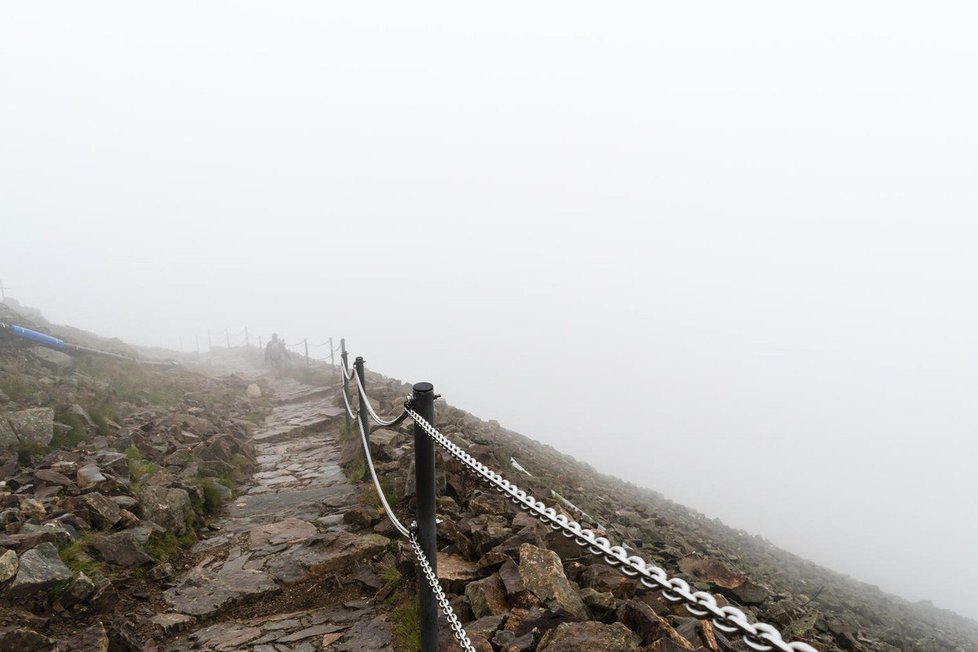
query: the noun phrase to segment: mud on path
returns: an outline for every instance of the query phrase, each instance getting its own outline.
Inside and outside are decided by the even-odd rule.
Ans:
[[[255,652],[391,650],[391,624],[370,599],[377,592],[376,579],[364,562],[385,552],[391,545],[390,539],[370,531],[354,533],[343,514],[357,503],[356,491],[339,466],[339,430],[344,410],[335,404],[335,388],[315,388],[287,378],[272,381],[273,411],[253,435],[259,469],[213,525],[211,535],[194,545],[188,558],[192,561],[161,596],[154,596],[152,623],[158,650],[250,650]],[[349,581],[357,573],[362,581]]]

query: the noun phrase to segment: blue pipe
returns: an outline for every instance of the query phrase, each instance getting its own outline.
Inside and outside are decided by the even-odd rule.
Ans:
[[[15,335],[38,343],[48,347],[64,350],[65,346],[65,342],[57,338],[19,326],[14,325],[10,325],[8,329]]]

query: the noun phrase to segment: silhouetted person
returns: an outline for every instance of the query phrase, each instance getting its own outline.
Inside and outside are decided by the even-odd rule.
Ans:
[[[267,344],[265,348],[265,362],[278,370],[282,370],[287,366],[288,358],[288,353],[284,341],[278,337],[277,333],[273,333],[271,340]]]

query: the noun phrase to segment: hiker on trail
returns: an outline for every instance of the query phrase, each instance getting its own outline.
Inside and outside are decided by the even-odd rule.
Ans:
[[[273,333],[272,337],[265,348],[265,362],[278,370],[284,369],[287,365],[288,359],[288,353],[284,341],[278,337],[277,333]]]

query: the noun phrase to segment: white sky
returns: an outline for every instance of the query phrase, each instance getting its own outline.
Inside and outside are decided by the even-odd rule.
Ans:
[[[970,3],[831,2],[803,7],[796,3],[495,3],[491,5],[374,3],[44,3],[0,2],[0,276],[13,295],[61,321],[142,343],[192,347],[193,338],[249,326],[253,335],[280,331],[288,340],[342,336],[378,371],[410,381],[430,379],[449,401],[771,540],[811,559],[893,591],[976,616],[978,523],[974,517],[978,371],[977,225],[978,121],[976,10]]]

